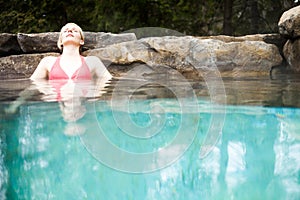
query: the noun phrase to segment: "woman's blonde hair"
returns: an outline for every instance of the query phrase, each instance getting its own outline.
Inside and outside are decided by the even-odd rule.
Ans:
[[[82,41],[83,39],[84,41],[84,35],[82,30],[81,27],[74,23],[68,23],[66,24],[61,28],[59,36],[57,43],[58,48],[59,48],[61,51],[63,47],[62,44],[62,34],[63,30],[65,27],[65,26],[69,25],[73,25],[77,27],[80,33]]]

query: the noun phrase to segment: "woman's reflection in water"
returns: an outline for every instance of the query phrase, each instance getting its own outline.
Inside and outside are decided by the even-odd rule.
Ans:
[[[60,101],[59,105],[62,115],[63,118],[66,123],[66,125],[64,131],[65,134],[70,136],[73,135],[79,135],[84,133],[85,132],[85,128],[84,124],[77,122],[79,120],[85,116],[87,110],[82,99],[78,97],[74,97],[74,98],[64,101]]]
[[[64,131],[65,134],[70,136],[79,135],[84,133],[86,129],[84,124],[81,119],[88,113],[86,105],[88,99],[92,99],[94,100],[100,97],[105,91],[105,86],[108,84],[109,80],[108,78],[103,78],[95,83],[92,81],[74,81],[70,80],[59,89],[54,87],[53,88],[57,96],[56,97],[58,101],[62,116],[66,124]],[[52,85],[53,86],[53,82]]]
[[[16,112],[21,105],[25,103],[28,99],[32,99],[34,96],[39,95],[41,100],[45,102],[58,102],[62,117],[66,124],[65,125],[64,134],[71,136],[83,134],[85,132],[85,128],[84,123],[80,122],[88,112],[86,105],[89,100],[93,100],[94,101],[100,98],[106,92],[105,88],[109,83],[112,78],[108,76],[106,77],[102,77],[95,80],[81,80],[83,81],[75,80],[36,80],[32,81],[32,84],[20,93],[18,98],[9,105],[5,110],[7,114],[12,114]]]

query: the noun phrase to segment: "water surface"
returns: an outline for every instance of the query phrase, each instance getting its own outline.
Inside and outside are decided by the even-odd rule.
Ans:
[[[27,92],[15,113],[6,113],[5,109],[15,100],[19,98],[22,91],[32,85],[29,80],[13,80],[1,81],[0,131],[0,198],[5,199],[219,199],[300,199],[300,128],[299,89],[300,79],[295,75],[281,75],[276,77],[265,77],[223,78],[223,85],[215,85],[214,90],[225,88],[226,94],[226,104],[220,104],[211,100],[210,92],[205,81],[181,81],[168,77],[168,84],[164,85],[153,77],[146,79],[115,79],[103,87],[100,93],[94,91],[92,96],[59,103],[55,96],[42,94],[34,88]],[[139,159],[131,160],[137,155],[151,155],[169,147],[172,146],[172,154],[157,154],[143,163]],[[208,154],[203,157],[201,149],[207,138],[216,139]],[[121,153],[109,151],[110,144],[119,149]],[[187,137],[177,142],[178,135]],[[214,133],[220,137],[207,137]]]

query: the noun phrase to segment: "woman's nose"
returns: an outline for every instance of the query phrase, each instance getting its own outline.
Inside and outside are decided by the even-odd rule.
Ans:
[[[67,30],[67,32],[71,32],[72,34],[72,30]]]

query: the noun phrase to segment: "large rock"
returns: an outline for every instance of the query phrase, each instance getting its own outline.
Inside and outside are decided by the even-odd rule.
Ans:
[[[288,38],[294,39],[299,37],[300,35],[300,6],[297,6],[283,13],[278,23],[279,31],[279,33],[283,35]]]
[[[283,56],[287,62],[289,66],[290,69],[294,72],[300,72],[300,58],[299,54],[300,46],[300,6],[297,6],[285,12],[284,12],[279,21],[278,25],[280,34],[287,38],[289,38],[288,39],[283,48]]]
[[[22,49],[23,53],[36,53],[55,52],[59,52],[57,45],[59,34],[58,32],[51,32],[47,33],[42,33],[30,34],[18,33],[17,36],[20,47]]]
[[[3,56],[0,60],[0,79],[9,79],[24,78],[28,78],[34,71],[36,67],[40,61],[44,56],[51,56],[49,55],[56,56],[60,54],[56,53],[40,53],[38,54],[19,55],[15,55],[4,57]]]
[[[210,57],[216,62],[214,63],[210,61],[209,65],[215,65],[220,72],[230,74],[237,76],[242,76],[243,74],[254,75],[265,75],[269,74],[273,66],[280,65],[282,61],[282,57],[280,55],[278,50],[275,45],[267,44],[265,42],[257,41],[252,41],[234,42],[228,43],[211,41],[208,45],[205,45],[205,41],[201,41],[194,53],[193,57],[199,60],[199,56],[200,57],[204,58],[205,62],[209,61]],[[210,55],[206,55],[208,51],[205,49],[211,49]],[[200,64],[204,62],[199,62],[198,68],[204,67]]]
[[[220,40],[208,39],[198,39],[190,36],[182,37],[158,37],[146,38],[131,42],[127,42],[119,44],[111,45],[105,48],[96,49],[90,50],[84,53],[86,55],[92,55],[97,56],[101,59],[115,64],[126,65],[136,62],[137,63],[145,63],[152,67],[164,65],[177,70],[182,73],[198,71],[204,71],[214,69],[226,74],[233,74],[236,76],[249,74],[258,75],[265,75],[269,74],[272,67],[281,64],[282,58],[276,46],[262,41],[224,42]]]

